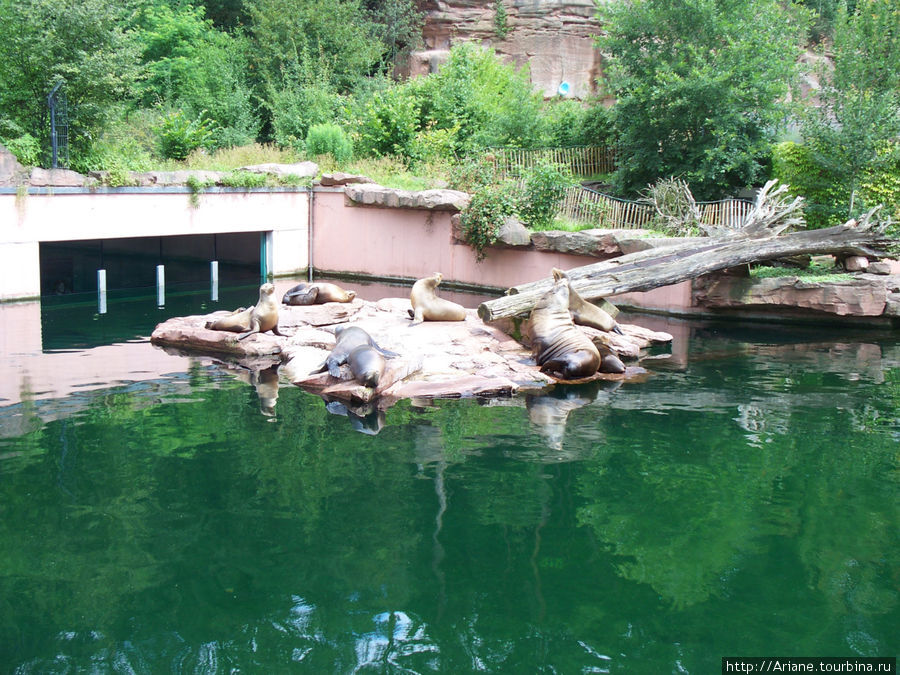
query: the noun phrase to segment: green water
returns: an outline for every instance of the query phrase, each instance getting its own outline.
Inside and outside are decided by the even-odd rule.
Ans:
[[[377,435],[360,433],[346,416],[330,414],[321,399],[289,386],[281,388],[273,417],[261,414],[257,391],[225,368],[197,363],[167,377],[0,408],[0,671],[18,673],[431,673],[719,673],[722,655],[897,656],[900,643],[900,345],[895,334],[835,335],[831,329],[771,331],[737,325],[687,325],[687,358],[645,362],[651,374],[645,382],[558,390],[553,397],[485,401],[449,400],[418,406],[406,401],[388,410]]]

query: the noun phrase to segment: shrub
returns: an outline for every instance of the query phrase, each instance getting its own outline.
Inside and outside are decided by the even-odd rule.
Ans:
[[[30,134],[25,133],[17,137],[6,139],[0,139],[7,149],[13,154],[22,165],[29,166],[35,166],[40,163],[41,155],[41,149],[39,141]]]
[[[166,116],[157,128],[158,142],[162,156],[167,159],[184,160],[193,150],[205,146],[212,136],[208,121],[201,115],[198,119],[190,120],[180,110]]]
[[[476,250],[476,258],[479,262],[486,257],[485,248],[496,241],[499,232],[507,217],[516,214],[518,201],[515,186],[512,182],[506,181],[502,183],[483,186],[472,194],[471,201],[461,215],[461,228],[463,239]]]
[[[317,124],[310,127],[306,137],[306,152],[309,157],[330,154],[337,162],[345,162],[351,160],[353,152],[352,143],[346,133],[338,126],[334,124]]]
[[[804,213],[808,228],[812,229],[826,227],[846,220],[847,212],[843,192],[830,173],[814,161],[813,151],[807,146],[791,142],[781,142],[772,148],[772,176],[790,187],[790,193],[805,198]]]
[[[413,142],[420,128],[419,121],[420,107],[416,97],[412,94],[413,88],[405,86],[394,86],[376,93],[364,103],[357,112],[357,137],[355,145],[363,155],[379,157],[395,155],[410,157]]]
[[[567,188],[574,184],[574,180],[568,171],[556,164],[541,162],[525,171],[522,191],[518,211],[523,220],[524,224],[533,229],[545,229],[549,227],[559,210],[560,203],[565,194]]]

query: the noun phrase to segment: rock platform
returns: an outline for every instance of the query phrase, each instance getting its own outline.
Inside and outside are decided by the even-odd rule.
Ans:
[[[236,333],[205,329],[206,322],[228,312],[172,318],[158,325],[150,336],[152,344],[189,353],[214,355],[257,372],[277,367],[278,379],[324,397],[354,405],[369,405],[382,410],[402,399],[510,396],[519,393],[540,393],[560,382],[540,371],[527,347],[496,326],[483,323],[474,309],[467,309],[465,321],[413,323],[408,313],[411,308],[408,298],[387,298],[374,302],[358,299],[351,302],[306,306],[279,306],[279,330],[289,337],[280,337],[270,333],[256,334],[239,341]],[[346,365],[337,379],[325,372],[313,373],[324,361],[334,345],[334,327],[349,322],[366,330],[381,348],[399,354],[387,360],[387,368],[376,390],[355,383]],[[672,335],[622,323],[624,335],[608,334],[579,326],[597,342],[609,345],[628,365],[624,374],[599,374],[578,382],[642,380],[648,373],[635,362],[647,346],[672,342]],[[512,322],[502,327],[514,330]]]

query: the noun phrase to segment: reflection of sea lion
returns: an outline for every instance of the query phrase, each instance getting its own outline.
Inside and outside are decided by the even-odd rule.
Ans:
[[[596,373],[601,360],[599,352],[591,340],[581,331],[575,327],[568,309],[570,292],[568,279],[563,277],[556,280],[552,288],[543,295],[535,305],[530,315],[528,330],[531,340],[532,352],[542,371],[562,379],[577,379],[591,376]]]
[[[607,332],[611,331],[622,334],[622,332],[614,318],[610,314],[599,307],[583,299],[571,286],[570,281],[569,290],[569,310],[575,324],[592,327]],[[564,278],[569,280],[568,274],[557,268],[553,268],[552,273],[555,281]]]
[[[410,299],[413,310],[409,312],[415,322],[430,321],[463,321],[466,316],[466,311],[461,305],[436,296],[436,287],[442,282],[442,274],[438,272],[432,276],[417,280],[411,290]]]
[[[320,372],[327,369],[331,377],[340,378],[340,365],[347,363],[354,377],[359,383],[369,387],[376,387],[385,367],[384,356],[397,356],[397,354],[380,348],[365,330],[356,326],[338,326],[335,330],[336,341],[335,346],[321,367],[314,372]]]
[[[242,310],[237,310],[231,314],[216,320],[210,321],[204,325],[208,329],[242,333],[238,339],[242,340],[252,334],[264,332],[270,330],[276,335],[286,337],[278,330],[278,306],[274,299],[274,284],[266,283],[260,287],[258,302],[254,307]]]
[[[278,398],[279,388],[279,365],[277,364],[265,369],[254,372],[251,377],[251,381],[259,397],[260,409],[263,415],[271,417],[275,416],[275,406]]]
[[[334,400],[330,401],[326,400],[326,408],[330,414],[348,416],[352,428],[361,433],[369,435],[377,435],[384,426],[386,418],[385,412],[373,405],[361,406],[352,406],[348,403]]]
[[[282,298],[282,303],[288,305],[302,305],[323,304],[327,302],[339,302],[343,303],[350,302],[356,297],[356,292],[346,290],[335,284],[326,282],[306,283],[302,282],[287,291]]]

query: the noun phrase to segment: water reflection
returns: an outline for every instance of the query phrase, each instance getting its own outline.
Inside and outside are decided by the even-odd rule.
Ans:
[[[646,382],[557,389],[544,396],[493,401],[407,401],[392,407],[364,434],[328,412],[320,399],[289,385],[276,390],[272,363],[253,371],[197,360],[141,381],[103,382],[103,361],[81,352],[92,363],[94,387],[61,398],[33,398],[0,408],[0,662],[13,672],[525,672],[718,672],[725,653],[895,654],[900,608],[900,456],[900,354],[896,340],[787,343],[709,332],[677,365],[666,364]],[[142,358],[129,350],[134,369]]]

